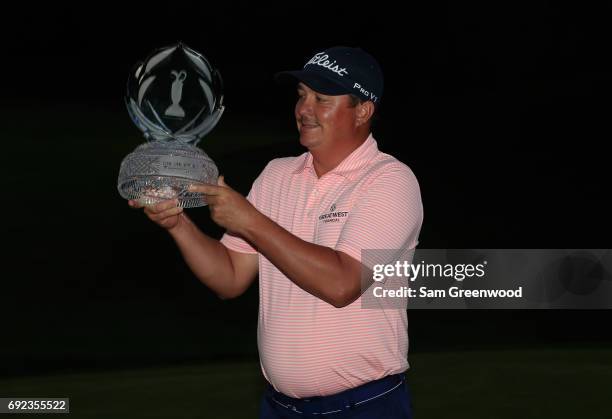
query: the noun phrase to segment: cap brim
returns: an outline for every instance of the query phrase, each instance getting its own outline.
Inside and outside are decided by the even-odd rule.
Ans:
[[[348,89],[335,81],[320,74],[311,71],[299,70],[297,71],[285,71],[276,73],[274,77],[277,82],[282,84],[302,82],[303,83],[310,88],[325,95],[342,95],[351,93]]]

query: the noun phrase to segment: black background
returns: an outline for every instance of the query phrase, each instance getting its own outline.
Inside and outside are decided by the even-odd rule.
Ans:
[[[20,6],[4,16],[0,105],[5,187],[2,231],[4,254],[1,303],[8,333],[2,346],[0,369],[12,375],[50,370],[226,358],[256,358],[257,287],[235,301],[219,301],[187,270],[170,238],[138,212],[130,210],[114,189],[120,159],[142,141],[124,109],[123,98],[127,73],[154,49],[180,40],[206,56],[224,75],[226,112],[217,129],[200,145],[211,152],[230,185],[246,194],[252,181],[271,158],[301,153],[293,121],[294,91],[274,84],[274,72],[299,68],[316,52],[333,45],[361,46],[379,59],[386,75],[381,118],[374,133],[380,147],[411,166],[421,185],[425,214],[420,240],[421,248],[610,248],[612,204],[608,184],[609,98],[611,90],[609,6],[580,4],[553,5],[535,0],[527,5],[437,3],[430,6],[338,5],[250,5],[234,2],[212,5],[205,2],[131,5]],[[492,311],[420,311],[410,313],[411,351],[503,346],[610,343],[609,311]],[[188,211],[205,231],[218,238],[223,232],[209,221],[206,208]],[[254,139],[248,148],[226,151],[221,139],[235,136]],[[273,136],[276,146],[257,145],[258,138]]]

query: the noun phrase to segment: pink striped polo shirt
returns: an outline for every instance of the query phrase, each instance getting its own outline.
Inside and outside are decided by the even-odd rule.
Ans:
[[[407,311],[395,309],[363,309],[360,298],[344,308],[337,308],[299,288],[263,256],[259,254],[259,295],[258,344],[262,373],[275,389],[289,396],[300,398],[333,394],[408,369]],[[318,178],[312,164],[313,157],[308,151],[301,156],[273,159],[255,181],[247,198],[261,212],[290,232],[306,241],[341,251],[361,262],[361,249],[413,249],[417,244],[423,215],[419,186],[413,173],[407,166],[391,156],[379,151],[375,139],[371,136],[334,169]],[[240,237],[226,233],[220,241],[231,250],[246,253],[258,252]]]

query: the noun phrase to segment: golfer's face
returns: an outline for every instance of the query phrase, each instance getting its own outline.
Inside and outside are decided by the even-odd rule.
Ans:
[[[310,149],[323,145],[331,146],[339,139],[352,138],[355,127],[356,113],[356,108],[351,106],[349,95],[332,96],[324,95],[313,90],[300,82],[297,88],[298,98],[295,108],[295,115],[298,129],[300,133],[300,143]]]

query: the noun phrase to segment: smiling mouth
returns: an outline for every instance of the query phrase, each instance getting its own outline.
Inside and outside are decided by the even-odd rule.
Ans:
[[[302,123],[300,129],[312,129],[317,128],[320,126],[317,124],[308,124]]]

